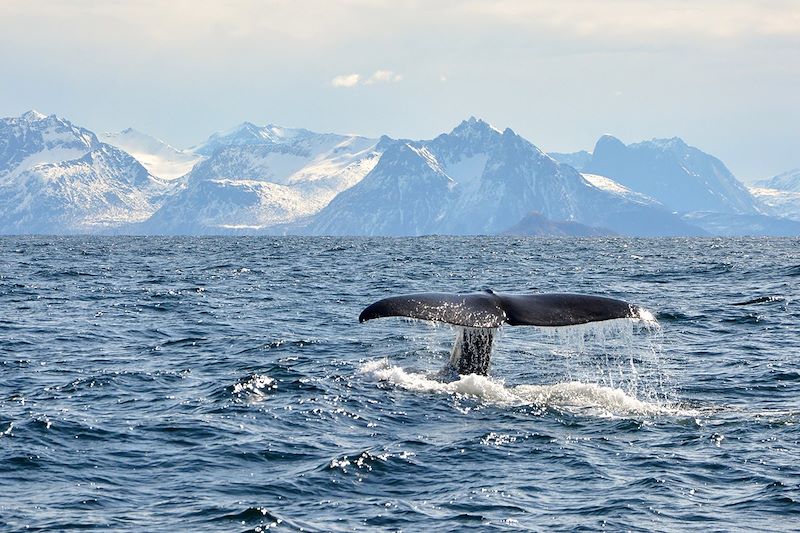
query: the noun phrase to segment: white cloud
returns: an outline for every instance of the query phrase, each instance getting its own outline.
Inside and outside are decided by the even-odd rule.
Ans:
[[[403,79],[402,75],[401,75],[390,70],[376,70],[364,83],[367,85],[378,83],[392,83],[401,81]]]
[[[595,0],[566,0],[559,2],[531,2],[527,0],[474,0],[461,5],[463,14],[473,22],[488,18],[505,25],[514,25],[540,30],[550,30],[582,39],[597,40],[630,39],[637,43],[645,43],[655,38],[678,40],[690,37],[706,40],[730,40],[759,37],[797,37],[797,29],[800,22],[800,4],[791,0],[776,0],[770,3],[751,0],[735,2],[716,1],[702,2],[686,0],[652,0],[644,3],[639,0],[608,0],[600,3]]]
[[[346,88],[354,87],[360,83],[361,77],[359,74],[352,73],[354,74],[347,74],[339,75],[333,78],[330,83],[333,87]]]
[[[351,88],[360,85],[371,85],[379,83],[396,83],[403,79],[402,75],[390,70],[379,69],[366,78],[361,75],[356,73],[339,75],[333,78],[330,83],[334,87],[338,87]]]

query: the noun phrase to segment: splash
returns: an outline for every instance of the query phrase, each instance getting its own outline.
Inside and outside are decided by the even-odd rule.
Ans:
[[[614,389],[620,389],[630,396],[658,403],[665,403],[672,388],[672,380],[660,357],[662,334],[660,325],[648,311],[641,309],[638,319],[606,321],[546,330],[542,330],[546,341],[531,357],[541,358],[543,353],[549,355],[550,363],[544,368],[539,368],[538,372],[545,372],[548,379],[559,381],[593,383]]]
[[[364,363],[360,369],[361,373],[410,391],[475,397],[486,403],[501,405],[529,405],[586,412],[601,416],[658,415],[687,415],[688,411],[682,410],[669,400],[671,378],[661,363],[660,326],[651,313],[644,309],[639,309],[637,318],[599,322],[558,328],[533,328],[539,333],[532,335],[531,329],[513,328],[505,330],[503,348],[493,355],[493,360],[504,360],[503,365],[517,366],[522,380],[530,378],[552,384],[525,384],[511,387],[499,380],[477,374],[459,375],[453,380],[442,379],[443,374],[417,373],[390,364],[386,359]]]
[[[526,384],[508,387],[500,380],[475,374],[463,375],[454,381],[440,381],[428,374],[409,372],[400,367],[391,365],[386,358],[367,362],[361,365],[359,372],[372,379],[389,383],[409,391],[474,397],[487,404],[501,406],[529,405],[583,413],[595,416],[621,416],[658,415],[691,416],[690,412],[665,402],[639,400],[622,389],[597,384],[574,381],[561,382],[549,385],[534,385]]]

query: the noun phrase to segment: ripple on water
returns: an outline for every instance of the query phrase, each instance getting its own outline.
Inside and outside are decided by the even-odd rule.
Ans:
[[[800,391],[797,239],[526,239],[495,237],[394,239],[326,238],[0,237],[0,370],[0,515],[7,530],[98,528],[159,533],[178,530],[319,531],[382,530],[685,530],[703,527],[718,530],[793,530],[798,514]],[[488,286],[502,292],[579,292],[620,297],[654,311],[661,328],[628,322],[545,331],[537,328],[504,328],[493,359],[492,377],[442,373],[452,345],[452,329],[391,320],[357,324],[361,308],[386,295],[429,291],[476,291]]]

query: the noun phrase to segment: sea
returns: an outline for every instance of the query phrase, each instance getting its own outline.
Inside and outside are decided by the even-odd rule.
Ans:
[[[261,237],[0,237],[0,531],[433,531],[800,531],[800,239],[561,239],[490,237],[351,238]],[[495,340],[490,376],[459,376],[447,367],[456,327],[398,318],[358,321],[360,310],[382,297],[418,292],[472,292],[489,288],[501,293],[581,293],[619,298],[647,309],[652,316],[561,328],[503,327]]]

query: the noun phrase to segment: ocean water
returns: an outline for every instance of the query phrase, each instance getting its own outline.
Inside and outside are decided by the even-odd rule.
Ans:
[[[262,531],[665,530],[797,530],[800,518],[800,243],[797,239],[554,240],[502,238],[339,239],[335,238],[102,238],[15,237],[0,240],[0,530]],[[487,288],[502,292],[578,292],[623,298],[651,310],[655,321],[619,321],[569,328],[504,327],[496,340],[490,377],[454,375],[445,368],[455,333],[453,327],[395,318],[358,323],[360,309],[383,296],[422,291],[475,291]]]

